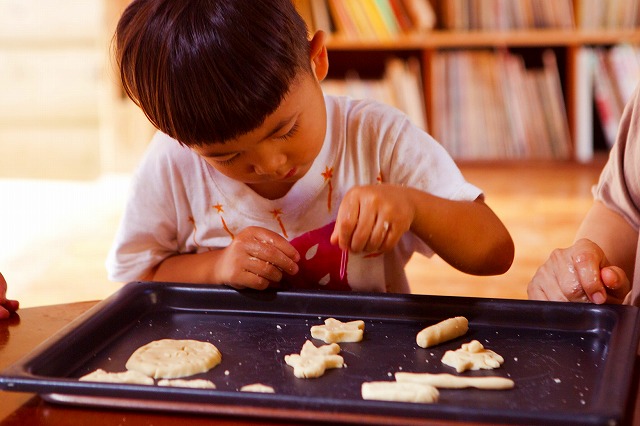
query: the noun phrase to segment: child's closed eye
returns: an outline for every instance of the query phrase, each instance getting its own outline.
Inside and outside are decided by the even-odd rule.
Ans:
[[[234,154],[228,156],[217,158],[213,158],[214,161],[221,166],[226,166],[231,164],[238,156],[238,154]]]
[[[277,139],[287,140],[295,135],[299,129],[299,124],[296,122],[287,133],[281,136],[278,136]]]

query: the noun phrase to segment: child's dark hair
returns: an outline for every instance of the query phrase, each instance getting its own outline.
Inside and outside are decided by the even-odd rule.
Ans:
[[[254,130],[279,106],[300,71],[311,72],[308,36],[305,23],[289,0],[134,0],[122,14],[115,33],[115,53],[124,90],[158,129],[188,146],[196,146],[230,140]]]

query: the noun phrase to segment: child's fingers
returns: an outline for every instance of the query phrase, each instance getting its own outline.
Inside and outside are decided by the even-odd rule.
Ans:
[[[379,215],[370,233],[368,242],[364,248],[365,251],[370,252],[377,252],[381,250],[387,240],[389,233],[391,225],[390,221],[382,219]]]
[[[334,244],[337,244],[343,250],[350,250],[353,236],[359,217],[359,205],[353,203],[351,197],[345,197],[342,202],[339,208],[333,232],[329,240]]]

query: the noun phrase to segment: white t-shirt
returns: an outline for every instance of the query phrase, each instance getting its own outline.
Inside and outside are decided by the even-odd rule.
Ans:
[[[408,118],[398,110],[370,100],[355,100],[344,97],[325,96],[327,112],[327,132],[322,149],[311,168],[284,197],[276,200],[265,199],[243,184],[221,174],[188,148],[182,146],[175,140],[160,132],[155,135],[134,177],[132,192],[113,246],[106,262],[110,280],[125,282],[139,279],[168,257],[180,253],[197,253],[228,246],[236,233],[249,226],[260,226],[281,234],[297,248],[301,256],[299,274],[284,280],[281,287],[409,293],[404,267],[415,251],[430,257],[433,253],[425,243],[410,232],[405,234],[395,249],[388,253],[371,255],[349,253],[346,274],[340,277],[341,249],[329,243],[340,202],[347,190],[355,186],[382,182],[405,185],[451,200],[474,200],[482,196],[481,190],[466,181],[446,151],[427,133],[411,124]]]

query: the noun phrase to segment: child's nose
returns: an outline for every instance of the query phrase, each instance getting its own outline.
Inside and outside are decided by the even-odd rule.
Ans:
[[[273,152],[262,156],[254,165],[254,169],[256,174],[261,175],[273,175],[278,174],[282,166],[286,164],[286,156],[281,153],[273,153]]]

